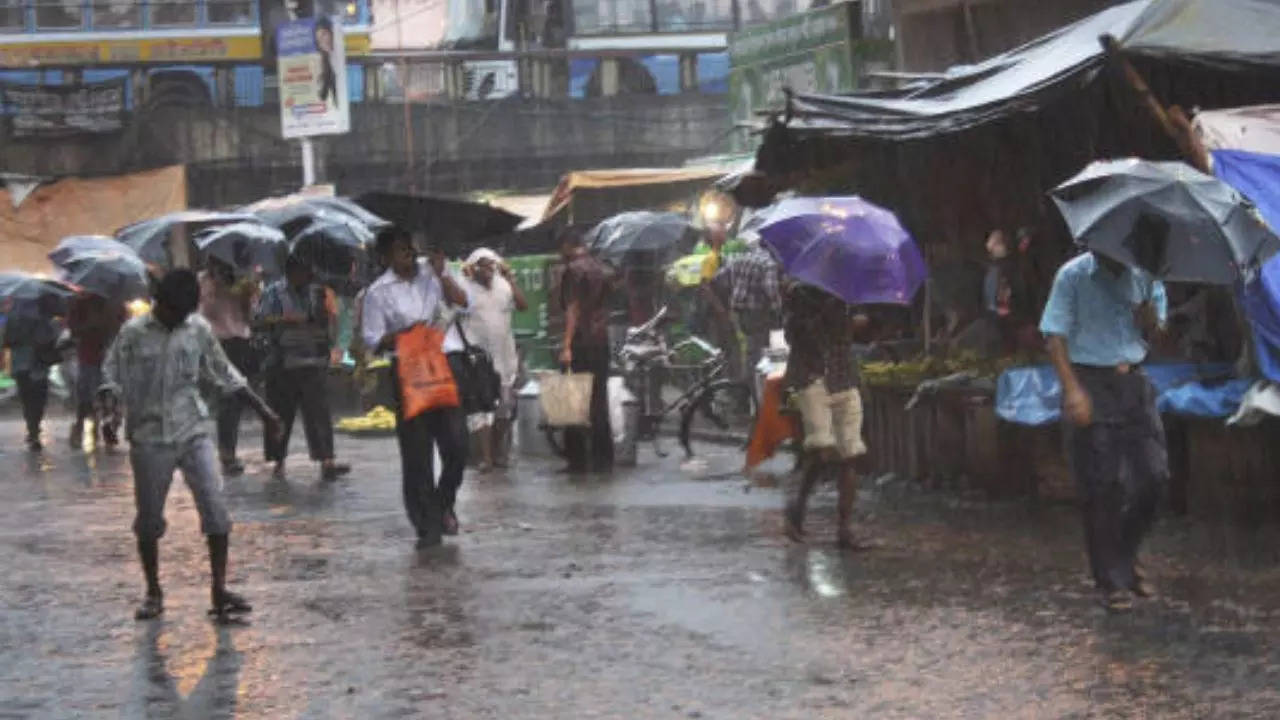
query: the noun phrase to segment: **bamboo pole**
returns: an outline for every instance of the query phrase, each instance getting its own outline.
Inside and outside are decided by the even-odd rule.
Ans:
[[[1206,173],[1210,173],[1208,156],[1203,146],[1196,137],[1189,120],[1184,111],[1178,106],[1164,107],[1156,97],[1140,73],[1124,56],[1118,42],[1112,35],[1103,35],[1099,39],[1108,59],[1116,64],[1130,89],[1137,95],[1144,107],[1165,133],[1177,145],[1185,160],[1194,167]]]

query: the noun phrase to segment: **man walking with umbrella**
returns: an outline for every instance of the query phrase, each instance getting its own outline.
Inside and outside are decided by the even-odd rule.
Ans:
[[[1130,268],[1096,250],[1071,259],[1058,270],[1039,328],[1048,339],[1049,354],[1062,387],[1068,460],[1082,495],[1086,542],[1091,569],[1103,605],[1112,612],[1130,609],[1133,595],[1147,597],[1153,592],[1135,565],[1139,545],[1151,525],[1168,469],[1164,430],[1155,405],[1155,391],[1140,367],[1148,352],[1143,333],[1163,325],[1167,313],[1164,285],[1143,270]],[[1153,215],[1141,215],[1129,235],[1133,246],[1153,249],[1136,255],[1156,270],[1168,232],[1168,223]]]

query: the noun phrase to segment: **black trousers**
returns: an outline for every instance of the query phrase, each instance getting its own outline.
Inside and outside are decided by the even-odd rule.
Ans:
[[[240,422],[242,417],[243,403],[239,395],[225,395],[218,398],[215,420],[218,450],[222,458],[234,458],[237,452]],[[252,346],[250,340],[243,338],[228,338],[220,341],[222,348],[233,365],[245,376],[249,378],[254,362]]]
[[[17,388],[29,439],[38,439],[40,434],[40,428],[46,409],[49,391],[49,383],[47,376],[41,377],[33,377],[26,373],[15,373],[14,378]]]
[[[264,440],[265,457],[269,461],[282,461],[287,457],[289,441],[295,417],[300,409],[311,459],[319,462],[334,458],[334,441],[333,426],[326,390],[327,369],[319,367],[305,367],[292,369],[271,369],[266,376],[265,392],[267,402],[280,418],[282,423],[281,437],[277,440],[268,435]]]
[[[403,419],[399,381],[393,383],[397,408],[396,434],[401,457],[403,498],[406,512],[419,537],[439,536],[444,513],[453,510],[466,466],[469,440],[466,423],[466,415],[462,408],[448,408],[428,411],[407,420]],[[439,452],[442,466],[437,480],[434,470],[433,449]],[[392,379],[398,378],[398,367],[392,363]],[[456,362],[451,356],[450,366]]]
[[[566,428],[564,439],[565,452],[571,469],[580,470],[609,471],[613,464],[613,441],[608,410],[607,384],[609,372],[610,353],[607,345],[573,343],[571,369],[576,372],[591,372],[593,376],[592,394],[590,406],[590,426],[586,428]]]
[[[1086,544],[1095,585],[1104,590],[1128,589],[1136,583],[1134,567],[1139,546],[1152,525],[1160,497],[1169,475],[1164,429],[1155,404],[1155,391],[1144,374],[1137,370],[1123,375],[1110,368],[1076,367],[1076,373],[1094,406],[1094,423],[1088,427],[1066,426],[1067,457],[1081,494]]]

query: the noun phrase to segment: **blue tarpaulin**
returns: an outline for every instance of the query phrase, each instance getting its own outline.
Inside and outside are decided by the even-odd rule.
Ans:
[[[1214,174],[1253,202],[1266,222],[1273,230],[1280,231],[1280,155],[1266,154],[1235,150],[1216,150],[1212,152]]]
[[[1178,363],[1145,365],[1144,369],[1158,393],[1157,407],[1163,413],[1207,417],[1228,417],[1236,411],[1244,394],[1252,383],[1253,379],[1234,379],[1224,382],[1205,384],[1196,378],[1225,376],[1231,367],[1223,364],[1203,365]],[[1001,419],[1012,423],[1035,426],[1048,424],[1060,420],[1061,387],[1051,366],[1040,365],[1011,368],[1001,375],[997,383],[996,412]]]
[[[1252,328],[1258,364],[1263,375],[1274,382],[1280,382],[1280,256],[1275,256],[1264,264],[1258,276],[1245,286],[1242,303]]]

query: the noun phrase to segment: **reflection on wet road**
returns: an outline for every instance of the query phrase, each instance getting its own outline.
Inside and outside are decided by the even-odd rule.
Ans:
[[[271,481],[261,466],[227,483],[234,520],[231,579],[258,607],[249,626],[218,628],[205,620],[207,559],[186,487],[175,483],[161,559],[168,609],[163,621],[138,625],[129,615],[142,585],[133,554],[131,485],[125,456],[75,454],[56,446],[40,459],[19,451],[17,423],[0,420],[0,599],[0,717],[249,718],[811,718],[1280,717],[1280,572],[1275,531],[1223,532],[1166,518],[1155,533],[1147,566],[1164,594],[1125,617],[1107,617],[1096,607],[1085,574],[1078,521],[1069,507],[969,501],[954,495],[925,495],[891,483],[862,499],[860,518],[886,547],[858,556],[831,547],[833,496],[816,496],[808,548],[786,543],[778,531],[781,494],[723,474],[737,463],[730,451],[694,466],[642,455],[641,467],[609,477],[569,479],[529,461],[504,476],[468,477],[460,502],[464,534],[446,549],[417,553],[401,509],[394,440],[343,441],[339,449],[356,467],[350,481],[320,484],[304,457],[293,458],[288,482]]]

